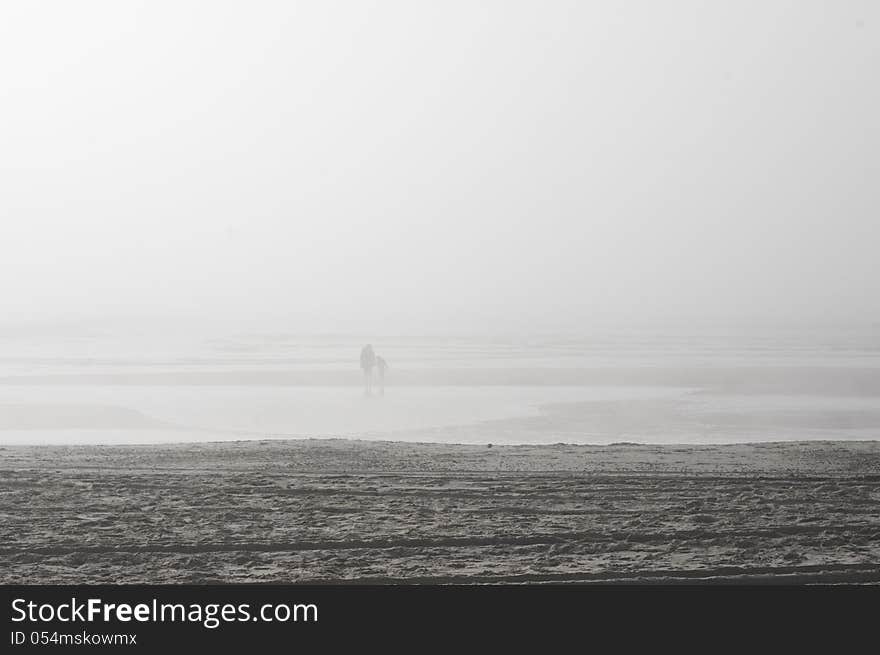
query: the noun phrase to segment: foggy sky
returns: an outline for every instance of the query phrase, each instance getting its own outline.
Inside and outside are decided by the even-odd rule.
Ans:
[[[572,329],[598,321],[733,320],[880,320],[880,154],[880,4],[866,1],[617,1],[123,2],[8,2],[0,5],[0,283],[4,322],[124,317],[229,320],[245,317],[279,326],[331,332],[485,328]]]

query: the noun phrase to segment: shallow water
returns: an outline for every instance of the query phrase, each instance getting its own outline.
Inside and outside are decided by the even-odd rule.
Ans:
[[[364,396],[356,360],[362,339],[282,335],[133,335],[83,334],[78,337],[6,338],[0,349],[0,444],[43,443],[145,443],[278,438],[329,437],[487,443],[610,443],[624,441],[647,443],[724,443],[758,441],[833,439],[875,439],[880,437],[880,352],[875,333],[870,331],[761,336],[697,335],[660,338],[629,334],[573,339],[468,339],[390,338],[373,340],[377,350],[391,362],[385,396]]]

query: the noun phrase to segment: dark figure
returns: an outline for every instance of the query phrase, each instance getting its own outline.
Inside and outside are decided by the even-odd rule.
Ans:
[[[364,373],[365,395],[371,395],[372,389],[372,374],[373,368],[376,364],[376,357],[373,348],[371,344],[367,344],[362,349],[360,357],[360,365]]]
[[[384,397],[385,387],[385,373],[388,368],[388,364],[384,358],[380,356],[376,356],[376,361],[377,371],[378,371],[380,395]]]

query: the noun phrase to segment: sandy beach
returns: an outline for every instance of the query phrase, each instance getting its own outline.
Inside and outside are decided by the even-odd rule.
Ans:
[[[343,440],[287,440],[139,446],[6,446],[0,450],[0,583],[290,583],[719,582],[880,582],[880,442],[797,442],[726,445],[466,445]]]

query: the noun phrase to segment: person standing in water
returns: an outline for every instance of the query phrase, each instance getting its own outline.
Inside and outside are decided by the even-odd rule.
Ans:
[[[376,363],[379,381],[379,390],[380,396],[384,396],[385,390],[385,373],[388,367],[386,360],[381,356],[376,356]]]
[[[364,373],[365,395],[371,395],[372,391],[372,374],[373,368],[376,364],[376,357],[373,348],[371,344],[367,344],[362,348],[360,356],[360,365]]]

